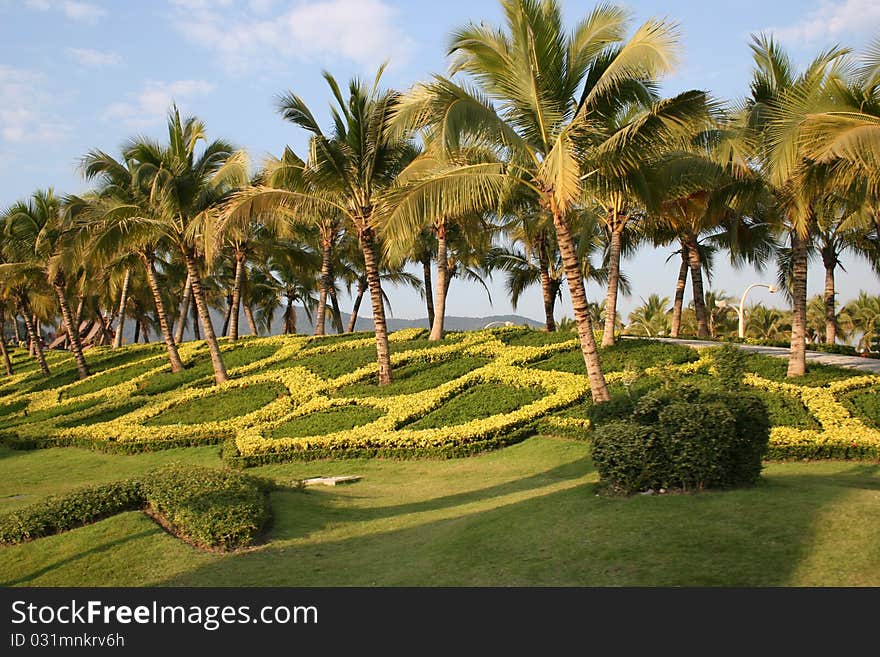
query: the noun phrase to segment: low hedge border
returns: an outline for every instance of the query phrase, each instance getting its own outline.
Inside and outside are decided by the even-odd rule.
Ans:
[[[271,519],[267,496],[276,486],[271,480],[246,475],[230,470],[219,470],[199,466],[171,465],[153,471],[141,477],[76,490],[0,516],[0,544],[16,544],[84,526],[125,511],[142,510],[175,536],[202,549],[228,551],[250,546],[257,542]]]

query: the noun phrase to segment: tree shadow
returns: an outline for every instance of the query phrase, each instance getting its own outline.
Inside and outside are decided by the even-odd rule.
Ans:
[[[299,522],[289,523],[281,521],[286,515],[277,503],[273,505],[273,515],[276,519],[270,540],[288,540],[311,534],[324,528],[327,521],[352,523],[373,521],[418,513],[442,510],[545,487],[563,481],[581,477],[594,471],[592,460],[587,456],[547,470],[495,485],[402,504],[373,507],[344,506],[346,501],[365,499],[360,496],[336,492],[332,490],[309,490],[289,493],[298,497],[284,498],[295,503],[305,497],[307,505],[323,512],[308,523]]]
[[[688,495],[640,496],[629,498],[597,498],[595,484],[582,484],[549,493],[540,489],[547,473],[484,489],[414,503],[371,509],[334,509],[325,506],[332,498],[312,495],[311,532],[321,532],[321,520],[334,525],[335,532],[322,541],[319,535],[298,534],[283,526],[262,548],[231,555],[160,583],[171,586],[647,586],[790,586],[798,567],[814,550],[818,519],[824,508],[846,496],[852,489],[877,490],[877,466],[860,466],[832,476],[803,474],[773,475],[755,488]],[[406,513],[443,509],[535,488],[535,496],[437,520],[402,519]],[[379,521],[373,530],[362,523],[401,517],[399,526]],[[340,524],[358,535],[338,538]]]
[[[48,573],[94,555],[112,550],[124,544],[149,536],[161,533],[159,528],[151,529],[110,541],[93,547],[77,554],[64,558],[17,579],[4,582],[0,582],[0,586],[9,587],[28,583]]]

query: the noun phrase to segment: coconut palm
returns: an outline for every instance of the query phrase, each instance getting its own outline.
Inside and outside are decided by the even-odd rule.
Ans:
[[[829,167],[831,179],[837,190],[860,196],[868,210],[864,216],[880,230],[880,171],[880,36],[872,41],[860,58],[859,65],[852,76],[836,87],[835,104],[822,108],[816,108],[801,114],[800,129],[800,145],[806,157]]]
[[[644,157],[705,118],[705,95],[695,92],[655,104],[622,127],[616,121],[624,107],[653,102],[651,81],[672,68],[678,38],[671,24],[658,20],[648,20],[627,40],[628,15],[624,10],[606,5],[597,6],[569,35],[563,31],[560,5],[553,1],[504,0],[501,4],[507,22],[504,30],[471,24],[454,32],[449,53],[455,57],[451,71],[472,77],[479,90],[441,76],[411,89],[398,114],[398,123],[407,127],[430,127],[435,135],[462,135],[493,145],[505,163],[455,166],[413,185],[408,196],[394,207],[393,212],[439,216],[492,202],[494,195],[511,194],[510,185],[527,187],[552,219],[563,260],[593,398],[599,402],[610,399],[599,361],[570,220],[572,211],[582,203],[590,177],[611,181],[627,174]]]
[[[78,328],[68,301],[68,281],[71,274],[76,272],[76,231],[72,217],[73,207],[64,207],[63,200],[50,190],[39,190],[26,200],[17,202],[4,212],[3,248],[6,264],[0,265],[0,275],[23,283],[40,277],[44,278],[55,293],[61,310],[64,325],[77,366],[79,378],[89,377],[89,370],[84,356]],[[35,347],[41,351],[38,339]]]
[[[790,318],[788,314],[776,308],[768,307],[761,304],[756,304],[745,310],[745,333],[750,337],[772,340],[784,339],[790,328]]]
[[[670,299],[666,297],[661,297],[657,294],[651,294],[647,300],[643,299],[642,305],[635,308],[629,315],[629,322],[627,326],[627,332],[636,335],[645,335],[651,337],[669,334],[671,325],[671,316]]]
[[[166,245],[181,256],[190,280],[193,298],[210,355],[216,384],[228,379],[211,321],[200,269],[204,251],[203,234],[208,230],[218,206],[231,191],[248,184],[246,154],[221,139],[208,142],[204,124],[195,117],[182,118],[177,107],[173,106],[169,112],[167,124],[168,144],[162,145],[147,139],[133,140],[124,150],[125,160],[131,164],[133,185],[149,203],[120,204],[107,215],[117,229],[138,235],[139,243]],[[167,343],[174,343],[169,328],[162,331]],[[201,142],[206,143],[198,153]]]
[[[226,221],[234,221],[243,216],[279,214],[314,222],[317,216],[338,217],[344,229],[357,237],[363,255],[373,312],[380,386],[390,383],[392,375],[376,237],[376,209],[398,174],[412,159],[415,151],[407,140],[392,134],[389,129],[391,116],[398,97],[396,92],[379,90],[382,68],[371,87],[359,80],[351,80],[345,99],[336,80],[327,72],[324,76],[336,101],[332,114],[334,127],[330,135],[325,133],[304,101],[291,91],[280,98],[278,106],[282,116],[312,135],[309,160],[287,167],[284,189],[261,185],[240,193],[226,208]]]
[[[746,112],[749,128],[753,133],[762,168],[777,205],[778,215],[790,241],[791,263],[792,330],[788,377],[797,377],[805,374],[807,279],[810,234],[817,222],[817,207],[827,195],[830,181],[828,167],[817,165],[802,146],[801,127],[805,117],[834,103],[835,92],[840,89],[840,63],[848,51],[836,47],[821,53],[798,75],[790,58],[771,37],[760,35],[753,38],[752,47],[755,66]]]
[[[848,303],[841,314],[847,330],[853,335],[859,335],[857,347],[862,352],[871,350],[872,341],[877,339],[880,334],[880,296],[873,296],[862,290],[858,298]]]
[[[120,161],[100,150],[92,150],[81,160],[81,170],[84,176],[99,183],[95,196],[81,201],[86,210],[80,216],[83,231],[90,235],[87,251],[90,259],[103,262],[105,270],[113,268],[119,262],[128,263],[126,271],[130,272],[135,259],[143,268],[156,311],[156,316],[166,347],[172,372],[182,371],[183,367],[171,329],[157,269],[157,253],[165,249],[166,243],[160,228],[161,220],[150,192],[137,178],[137,163],[129,156]],[[121,313],[117,335],[121,341],[124,322]],[[142,317],[145,306],[141,301],[135,309],[138,316]],[[143,322],[139,317],[135,334],[139,336]],[[120,309],[125,304],[121,298]]]

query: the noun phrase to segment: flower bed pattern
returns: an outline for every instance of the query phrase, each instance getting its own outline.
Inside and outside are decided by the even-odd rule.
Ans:
[[[366,382],[378,374],[375,362],[328,380],[297,364],[298,358],[328,355],[374,345],[373,337],[351,338],[334,342],[303,336],[276,336],[223,344],[221,349],[276,346],[274,353],[242,366],[229,369],[230,380],[219,386],[210,386],[210,376],[190,382],[188,387],[154,395],[136,395],[145,380],[169,370],[166,360],[145,349],[143,361],[157,365],[126,381],[77,396],[68,395],[78,382],[38,392],[7,392],[3,400],[4,408],[23,410],[7,412],[7,417],[69,407],[40,422],[19,423],[0,433],[5,443],[24,448],[79,445],[110,451],[130,452],[224,442],[224,457],[232,464],[247,465],[279,460],[368,455],[415,456],[469,454],[511,442],[532,429],[539,418],[547,431],[587,433],[591,427],[587,419],[558,417],[553,414],[590,399],[587,375],[536,369],[529,365],[552,355],[577,348],[576,337],[542,346],[506,344],[507,334],[526,329],[511,327],[468,333],[450,342],[392,353],[394,367],[420,363],[438,363],[458,357],[486,358],[489,363],[436,387],[412,394],[348,397],[339,393],[349,385]],[[843,395],[857,389],[880,385],[879,376],[856,376],[818,388],[775,382],[749,374],[744,383],[791,396],[803,402],[822,430],[773,427],[770,443],[770,458],[879,458],[880,432],[852,416],[840,400]],[[511,412],[440,428],[412,429],[406,426],[469,388],[482,384],[497,384],[538,389],[542,394],[538,399]],[[155,419],[172,408],[225,391],[279,382],[288,392],[254,411],[228,420],[193,424],[154,424]],[[366,406],[382,414],[377,419],[354,428],[308,437],[273,437],[274,430],[295,418],[346,406]],[[606,373],[607,382],[627,384],[635,377],[677,375],[713,371],[712,355],[707,353],[694,362]],[[108,421],[80,425],[76,422],[119,408],[121,401],[131,404],[136,399],[141,405]],[[179,350],[185,363],[206,358],[204,343],[184,343]],[[402,344],[425,336],[422,328],[391,333],[390,340]],[[2,388],[9,391],[33,373],[27,372],[4,381]],[[129,362],[93,375],[96,380],[133,364]]]

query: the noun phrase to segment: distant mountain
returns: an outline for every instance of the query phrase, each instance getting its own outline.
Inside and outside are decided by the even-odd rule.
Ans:
[[[505,323],[509,322],[516,325],[526,325],[532,328],[543,328],[544,323],[519,315],[492,315],[481,317],[446,316],[445,328],[449,331],[465,331],[482,329],[489,324]],[[402,319],[389,317],[386,319],[389,331],[395,331],[410,328],[430,328],[427,318],[415,319]],[[314,324],[309,321],[303,308],[297,306],[297,333],[310,334],[314,332]],[[373,323],[371,318],[358,317],[355,326],[356,331],[373,331]],[[211,310],[211,315],[215,332],[220,333],[224,322],[223,312]],[[133,337],[134,323],[130,318],[126,322],[124,333],[125,343],[130,343]],[[277,312],[272,325],[272,334],[280,333],[282,325],[282,312]],[[241,335],[249,335],[249,328],[243,313],[241,313],[239,328]],[[184,340],[192,339],[193,334],[189,324],[184,333]],[[347,327],[351,314],[342,312],[343,324]],[[328,319],[326,329],[328,333],[333,334],[332,324]],[[150,339],[154,341],[162,338],[151,331]]]

